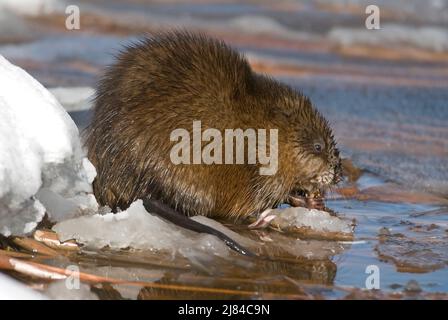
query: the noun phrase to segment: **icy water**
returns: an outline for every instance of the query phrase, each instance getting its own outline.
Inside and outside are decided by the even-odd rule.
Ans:
[[[295,237],[270,230],[262,234],[246,230],[240,226],[230,226],[237,231],[254,239],[270,239],[262,253],[271,257],[273,261],[253,260],[234,254],[231,261],[210,257],[198,257],[196,263],[172,256],[147,252],[85,251],[47,262],[60,267],[77,262],[82,272],[135,283],[91,286],[101,298],[223,298],[446,298],[448,291],[448,95],[448,10],[446,1],[436,1],[422,8],[419,1],[379,2],[384,13],[382,30],[361,39],[356,35],[359,30],[364,32],[364,1],[350,1],[347,7],[331,1],[192,1],[97,1],[78,1],[81,11],[81,31],[64,30],[64,17],[57,11],[47,16],[17,19],[18,28],[14,40],[0,38],[0,53],[32,74],[47,87],[93,86],[103,67],[113,61],[112,54],[142,33],[175,27],[180,27],[204,31],[224,39],[247,56],[255,70],[269,74],[304,92],[331,122],[344,157],[350,159],[355,166],[344,185],[329,196],[327,206],[346,218],[356,220],[355,239],[348,243],[312,240],[298,241]],[[380,272],[380,291],[365,291],[368,266],[376,266]],[[70,112],[81,129],[88,123],[89,110]],[[432,28],[424,36],[417,36],[422,27]]]

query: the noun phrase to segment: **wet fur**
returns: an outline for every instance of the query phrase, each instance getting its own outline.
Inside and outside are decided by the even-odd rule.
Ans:
[[[313,107],[309,99],[293,89],[268,77],[254,73],[244,57],[220,41],[201,35],[184,32],[172,32],[146,38],[126,48],[118,55],[116,64],[108,68],[97,89],[93,121],[87,133],[88,156],[95,166],[98,174],[94,182],[94,192],[101,205],[107,205],[114,209],[125,209],[135,200],[150,194],[185,215],[202,215],[237,219],[275,206],[287,200],[290,193],[296,189],[310,189],[319,187],[318,177],[335,171],[340,161],[331,130],[327,122]],[[228,128],[279,129],[279,164],[277,174],[272,176],[260,176],[257,165],[175,165],[171,163],[169,155],[174,142],[169,141],[171,131],[178,128],[184,128],[190,131],[194,120],[201,120],[203,130],[209,127],[221,130]],[[314,140],[320,140],[327,146],[322,154],[316,155],[313,150]]]

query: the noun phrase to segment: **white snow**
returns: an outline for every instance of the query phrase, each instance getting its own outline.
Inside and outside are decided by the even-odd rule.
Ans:
[[[60,222],[54,226],[53,230],[57,232],[61,241],[73,239],[91,248],[99,249],[108,246],[113,249],[130,248],[145,250],[158,250],[167,252],[173,255],[177,253],[183,256],[192,258],[201,253],[205,252],[224,257],[228,256],[230,250],[221,240],[214,236],[206,234],[200,234],[180,228],[156,216],[148,214],[144,208],[141,200],[137,200],[126,210],[116,214],[110,213],[103,215],[84,216]],[[244,245],[250,245],[255,242],[234,233],[214,220],[203,217],[198,217],[199,221],[219,229],[235,240]]]
[[[0,300],[40,300],[47,299],[43,295],[21,283],[7,276],[0,273]]]
[[[91,193],[91,185],[96,173],[90,162],[85,158],[80,142],[78,130],[70,117],[51,93],[22,69],[13,65],[0,55],[0,222],[0,233],[7,235],[21,235],[31,232],[42,218],[46,211],[52,219],[65,218],[97,210],[97,205]],[[61,208],[65,207],[64,200],[68,201],[66,210],[61,213]]]

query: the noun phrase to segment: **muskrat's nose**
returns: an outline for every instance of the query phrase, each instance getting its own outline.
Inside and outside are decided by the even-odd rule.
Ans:
[[[340,153],[338,149],[335,148],[330,156],[330,162],[335,169],[342,166],[341,163]]]

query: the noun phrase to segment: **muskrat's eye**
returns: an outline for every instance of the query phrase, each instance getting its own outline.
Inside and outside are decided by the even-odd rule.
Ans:
[[[317,142],[315,143],[314,144],[314,148],[315,152],[320,153],[323,151],[323,145],[321,143]]]

